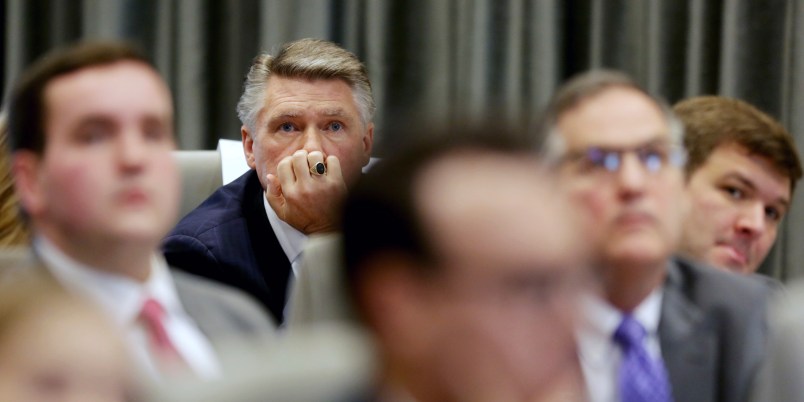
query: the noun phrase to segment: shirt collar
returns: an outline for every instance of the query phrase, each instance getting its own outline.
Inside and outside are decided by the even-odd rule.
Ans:
[[[624,314],[597,295],[588,295],[581,300],[581,308],[583,320],[578,331],[579,350],[583,358],[596,363],[610,358],[614,345],[612,341],[614,333],[622,320]],[[660,319],[663,294],[663,286],[655,289],[634,309],[632,316],[645,328],[648,337],[658,337],[658,327]]]
[[[97,267],[92,267],[77,261],[66,255],[51,242],[42,236],[34,238],[33,246],[47,268],[61,284],[71,291],[83,295],[99,305],[122,327],[133,324],[146,298],[151,297],[160,302],[168,315],[184,315],[174,284],[164,257],[155,252],[151,259],[151,272],[146,282],[140,282],[125,276],[109,272]]]
[[[276,213],[270,205],[263,193],[263,204],[269,221],[273,231],[276,236],[279,243],[291,264],[299,258],[307,240],[308,236],[290,225],[278,217]]]

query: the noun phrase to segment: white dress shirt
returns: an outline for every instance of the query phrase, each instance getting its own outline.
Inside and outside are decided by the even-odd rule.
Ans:
[[[61,284],[71,291],[85,296],[105,310],[122,331],[124,335],[135,362],[145,373],[156,379],[160,378],[157,362],[150,352],[149,339],[147,331],[139,321],[138,316],[146,298],[156,299],[165,309],[164,326],[172,342],[184,361],[195,374],[204,379],[220,378],[219,362],[209,341],[183,309],[167,265],[163,257],[155,253],[152,259],[150,275],[146,282],[142,283],[127,277],[90,267],[74,260],[63,253],[48,240],[40,236],[33,241],[36,252],[53,275]]]
[[[622,319],[624,314],[597,296],[588,296],[581,303],[583,319],[577,334],[580,359],[586,385],[589,402],[616,402],[620,401],[618,385],[618,373],[623,357],[622,349],[615,343],[613,336]],[[658,334],[658,328],[660,317],[663,291],[661,287],[655,290],[635,308],[632,315],[646,330],[645,346],[648,352],[652,357],[657,359],[661,357],[661,352]]]
[[[307,241],[308,236],[290,225],[278,217],[278,216],[268,202],[266,197],[263,195],[263,202],[265,210],[273,231],[279,243],[291,264],[293,276],[297,278],[302,251]]]

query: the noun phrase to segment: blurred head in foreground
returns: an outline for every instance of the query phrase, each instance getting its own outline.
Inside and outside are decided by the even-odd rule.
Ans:
[[[32,278],[27,278],[11,283],[4,283],[0,288],[0,400],[20,402],[33,401],[60,401],[109,402],[130,400],[133,385],[128,366],[126,351],[117,333],[101,313],[78,297],[67,293],[51,282]]]
[[[572,307],[585,275],[584,252],[575,221],[552,174],[519,138],[498,127],[491,129],[472,128],[430,133],[427,139],[382,161],[364,176],[346,202],[343,229],[348,286],[361,316],[375,335],[385,364],[384,392],[408,394],[418,401],[450,401],[485,395],[493,399],[519,400],[538,397],[554,384],[557,377],[575,364]]]

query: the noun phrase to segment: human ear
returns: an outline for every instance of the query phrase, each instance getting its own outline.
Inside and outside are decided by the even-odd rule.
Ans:
[[[12,156],[11,168],[14,181],[15,190],[19,200],[24,210],[31,216],[35,216],[39,215],[44,211],[47,202],[47,198],[44,193],[44,187],[41,181],[40,168],[41,170],[41,157],[33,152],[25,150],[15,152]]]
[[[243,125],[241,128],[241,134],[244,153],[248,166],[252,169],[256,169],[255,159],[253,150],[254,142],[253,138],[247,126]]]

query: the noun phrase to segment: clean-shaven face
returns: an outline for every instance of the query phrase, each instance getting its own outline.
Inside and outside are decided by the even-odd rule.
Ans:
[[[562,167],[562,181],[568,185],[573,196],[589,213],[591,225],[597,233],[599,257],[606,266],[657,264],[669,257],[676,249],[681,231],[683,175],[680,167],[671,163],[669,159],[673,148],[667,120],[661,109],[649,97],[634,89],[614,86],[590,97],[560,115],[556,126],[566,144],[568,159]],[[598,156],[607,153],[620,155],[619,166],[612,157],[597,161]]]
[[[501,155],[468,154],[447,158],[427,169],[416,191],[428,232],[440,257],[439,276],[430,279],[436,286],[426,287],[429,301],[430,327],[441,329],[436,336],[444,343],[432,351],[433,365],[445,365],[456,380],[461,379],[464,387],[474,386],[471,374],[481,375],[483,368],[495,370],[488,378],[499,378],[501,382],[510,382],[512,389],[532,397],[544,391],[575,359],[573,331],[573,311],[587,267],[586,239],[581,234],[575,220],[576,214],[552,179],[533,161]]]
[[[681,248],[682,252],[715,266],[746,274],[755,272],[768,254],[776,238],[779,225],[790,204],[790,179],[776,170],[768,159],[751,153],[742,146],[735,144],[725,144],[716,148],[703,164],[689,176],[686,186],[686,194],[689,200],[690,209],[684,223],[684,232]]]
[[[136,61],[122,61],[86,68],[54,79],[46,88],[44,95],[46,107],[46,143],[43,156],[36,157],[36,172],[26,206],[39,230],[59,245],[70,244],[76,247],[94,247],[111,242],[125,242],[157,245],[175,221],[179,200],[179,178],[171,152],[174,148],[171,98],[167,87],[151,67]]]

